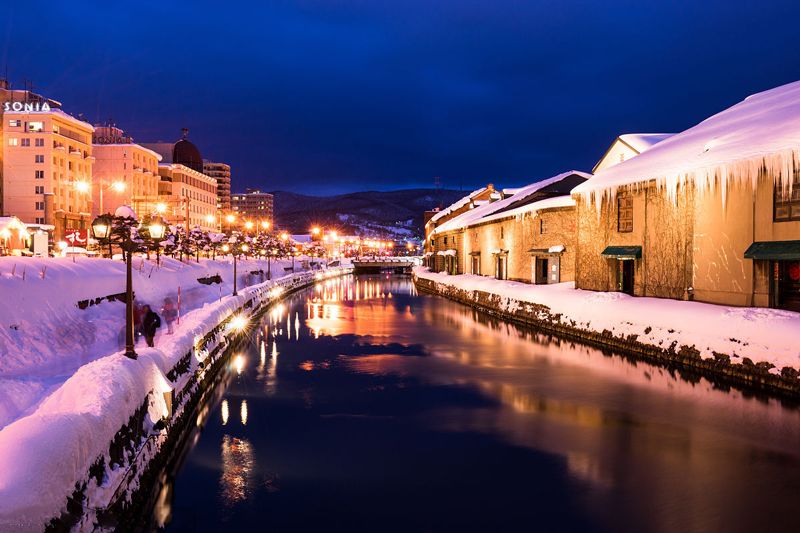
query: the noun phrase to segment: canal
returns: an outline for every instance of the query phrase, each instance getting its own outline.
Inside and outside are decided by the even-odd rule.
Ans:
[[[293,295],[254,324],[247,343],[231,359],[215,399],[198,413],[198,427],[177,470],[163,475],[166,482],[153,511],[153,522],[171,531],[461,531],[800,531],[800,411],[776,400],[764,400],[666,369],[548,336],[522,331],[448,300],[416,293],[409,277],[373,276],[330,280]]]

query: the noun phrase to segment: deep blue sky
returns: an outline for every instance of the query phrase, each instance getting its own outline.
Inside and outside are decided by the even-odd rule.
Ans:
[[[31,79],[35,89],[63,102],[66,110],[94,122],[112,118],[139,141],[175,140],[185,125],[205,157],[231,163],[235,189],[251,186],[316,193],[431,186],[437,174],[445,187],[470,188],[491,181],[500,186],[520,185],[572,168],[589,170],[617,134],[626,132],[679,131],[757,91],[800,79],[800,41],[792,27],[800,17],[798,2],[707,1],[627,2],[372,0],[310,0],[255,3],[219,2],[71,2],[4,6],[0,19],[2,63],[16,87]]]

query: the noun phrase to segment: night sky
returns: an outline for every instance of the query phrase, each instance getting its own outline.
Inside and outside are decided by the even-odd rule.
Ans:
[[[448,188],[473,188],[490,181],[500,186],[517,186],[573,168],[589,171],[616,135],[627,132],[679,131],[757,91],[800,79],[800,46],[795,28],[800,12],[799,2],[708,1],[626,2],[371,0],[311,0],[256,3],[218,2],[112,2],[16,3],[4,7],[0,19],[2,64],[16,88],[31,80],[35,90],[64,103],[65,110],[94,123],[111,119],[141,142],[177,139],[184,125],[206,158],[232,163],[235,191],[251,186],[312,194],[432,186],[434,175]]]

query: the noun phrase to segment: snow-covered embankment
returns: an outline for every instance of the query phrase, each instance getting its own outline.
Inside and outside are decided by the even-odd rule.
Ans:
[[[162,336],[156,348],[136,348],[140,358],[132,360],[118,352],[83,365],[30,413],[0,430],[0,531],[40,531],[51,521],[59,527],[92,530],[110,504],[125,507],[127,498],[137,489],[138,477],[185,425],[194,397],[249,318],[286,292],[311,283],[320,277],[346,274],[350,268],[294,274],[241,289],[238,296],[225,296],[187,313],[173,336]]]
[[[800,314],[776,309],[733,307],[694,302],[631,296],[616,292],[596,292],[575,289],[573,282],[550,285],[534,285],[467,274],[451,276],[444,273],[435,273],[424,267],[415,267],[414,276],[419,288],[490,310],[508,318],[553,331],[580,336],[589,341],[615,348],[626,349],[663,360],[785,393],[800,394],[800,343],[797,336],[800,331]]]

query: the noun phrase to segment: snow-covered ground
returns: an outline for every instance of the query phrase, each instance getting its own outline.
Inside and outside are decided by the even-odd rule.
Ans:
[[[125,292],[125,262],[81,257],[36,259],[3,256],[0,261],[0,403],[0,429],[22,416],[31,412],[81,366],[103,356],[116,352],[124,346],[124,303],[106,301],[80,310],[78,302]],[[232,259],[189,261],[182,262],[168,257],[161,259],[161,264],[136,257],[133,262],[136,302],[150,304],[158,314],[167,296],[175,302],[180,287],[182,315],[231,293],[233,280]],[[267,262],[258,260],[238,261],[238,287],[260,283],[261,276],[247,273],[260,269],[267,272]],[[292,260],[270,261],[273,278],[285,275]],[[216,275],[221,275],[222,284],[202,285],[196,279]],[[156,339],[156,346],[163,342],[166,327],[164,321]]]
[[[434,273],[423,267],[416,267],[413,272],[418,277],[467,291],[477,290],[497,295],[506,299],[504,304],[509,311],[516,309],[520,302],[530,302],[547,306],[553,314],[561,314],[561,323],[596,332],[610,331],[617,336],[638,335],[638,341],[668,349],[675,342],[677,346],[695,347],[703,358],[713,359],[713,352],[730,355],[734,363],[749,357],[754,363],[767,362],[775,366],[770,372],[778,374],[784,366],[800,370],[800,313],[766,308],[731,307],[704,303],[630,296],[619,292],[597,292],[575,289],[573,282],[550,285],[534,285],[467,274],[453,276],[442,273]]]

